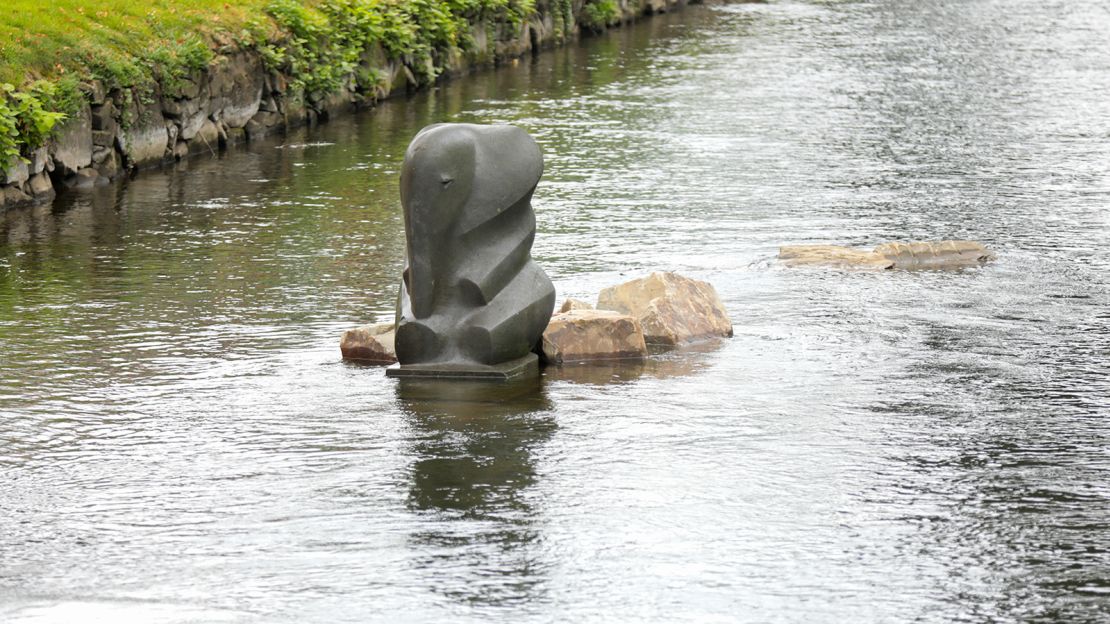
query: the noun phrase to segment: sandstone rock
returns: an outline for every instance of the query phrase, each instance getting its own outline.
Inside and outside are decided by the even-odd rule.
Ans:
[[[50,144],[50,152],[56,166],[61,167],[63,174],[68,175],[75,173],[79,170],[89,166],[92,162],[92,126],[90,110],[88,106],[84,106],[67,119],[58,130],[54,139]]]
[[[717,337],[730,337],[734,334],[731,321],[713,286],[709,283],[684,277],[672,272],[653,272],[649,276],[602,290],[596,307],[600,310],[611,310],[634,316],[641,322],[647,344],[676,345]]]
[[[780,248],[779,258],[788,267],[808,266],[821,266],[837,268],[883,269],[934,269],[976,266],[992,259],[993,255],[983,244],[972,241],[939,241],[933,242],[887,243],[868,251],[833,245],[813,245],[785,246]]]
[[[591,304],[577,299],[568,298],[559,310],[559,313],[563,313],[575,310],[593,310],[594,308]]]
[[[812,266],[824,266],[838,268],[852,268],[875,269],[880,270],[893,268],[895,262],[872,251],[867,251],[832,245],[799,245],[780,247],[779,258],[787,267]]]
[[[950,240],[934,242],[886,243],[875,248],[874,252],[893,262],[896,269],[951,268],[977,266],[994,258],[993,254],[982,244],[974,241]]]
[[[579,309],[554,315],[543,333],[542,344],[543,357],[549,362],[558,363],[635,358],[643,358],[648,354],[642,329],[636,318],[625,314],[609,311]]]
[[[340,346],[343,359],[360,361],[372,363],[391,364],[397,361],[394,347],[395,327],[393,322],[368,325],[345,331],[342,337]]]
[[[175,144],[173,151],[173,155],[174,159],[179,161],[184,159],[188,156],[189,150],[188,144],[184,141],[180,141]]]

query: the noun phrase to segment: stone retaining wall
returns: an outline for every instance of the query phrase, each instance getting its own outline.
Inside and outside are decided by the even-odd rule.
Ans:
[[[368,50],[340,90],[322,97],[287,98],[288,76],[267,70],[259,53],[229,44],[219,50],[215,61],[174,88],[172,94],[158,85],[150,96],[131,89],[107,89],[95,82],[86,86],[86,104],[62,124],[51,141],[28,159],[0,171],[0,209],[52,200],[58,189],[91,187],[110,183],[119,177],[189,157],[213,155],[235,144],[303,125],[321,122],[340,114],[373,106],[379,100],[421,88],[411,59],[389,59],[381,49]],[[442,61],[440,79],[446,79],[577,40],[585,29],[581,24],[584,0],[570,0],[570,23],[563,23],[567,0],[538,0],[536,13],[519,27],[480,20],[470,24],[478,52],[450,55]],[[700,0],[616,0],[620,12],[617,25],[680,8]],[[376,76],[371,85],[358,76]]]

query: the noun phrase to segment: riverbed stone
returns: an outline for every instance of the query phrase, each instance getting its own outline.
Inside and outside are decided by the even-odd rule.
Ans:
[[[630,315],[638,319],[642,326],[646,342],[650,344],[673,346],[714,338],[733,336],[733,327],[725,308],[713,286],[707,282],[692,279],[673,272],[654,272],[647,276],[605,289],[599,294],[597,310],[610,310]]]
[[[635,317],[617,312],[602,310],[575,309],[557,314],[552,317],[542,336],[542,352],[546,361],[557,364],[598,360],[637,359],[646,357],[647,350],[642,327]]]
[[[559,310],[559,313],[568,312],[574,310],[594,310],[593,306],[587,302],[569,297],[563,304]]]
[[[348,330],[342,335],[340,347],[343,359],[378,364],[391,364],[397,361],[394,344],[395,336],[395,326],[393,322],[366,325]]]

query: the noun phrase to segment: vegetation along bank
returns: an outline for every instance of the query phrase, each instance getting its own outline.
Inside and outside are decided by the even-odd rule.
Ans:
[[[669,11],[700,0],[199,0],[97,0],[58,0],[49,4],[31,0],[10,0],[0,19],[0,208],[51,200],[58,189],[98,186],[146,168],[201,154],[214,154],[229,146],[375,104],[378,100],[422,88],[447,78],[566,43],[651,14]]]

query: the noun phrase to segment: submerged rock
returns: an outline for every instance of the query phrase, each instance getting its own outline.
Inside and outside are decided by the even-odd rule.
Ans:
[[[983,244],[973,241],[953,241],[887,243],[868,251],[833,245],[808,245],[784,246],[780,248],[779,258],[787,267],[814,266],[886,270],[891,269],[937,269],[960,268],[980,265],[995,257]]]
[[[647,356],[647,349],[641,325],[635,317],[611,311],[577,309],[553,315],[543,334],[542,343],[543,355],[546,361],[559,364],[563,363],[602,360],[639,359]]]
[[[671,272],[653,272],[649,276],[605,289],[600,293],[597,308],[631,315],[639,320],[647,343],[672,346],[715,337],[730,337],[734,334],[731,321],[713,286],[707,282],[690,279]]]
[[[886,243],[875,248],[874,252],[894,262],[894,268],[903,269],[928,268],[955,268],[981,265],[995,257],[981,242],[951,240],[934,242]]]
[[[385,364],[391,364],[397,361],[394,347],[395,329],[394,322],[367,325],[345,331],[342,337],[340,347],[343,359],[370,363]]]
[[[868,251],[833,245],[799,245],[780,247],[779,258],[787,267],[810,266],[822,266],[838,268],[889,269],[894,268],[894,261],[873,251]]]

